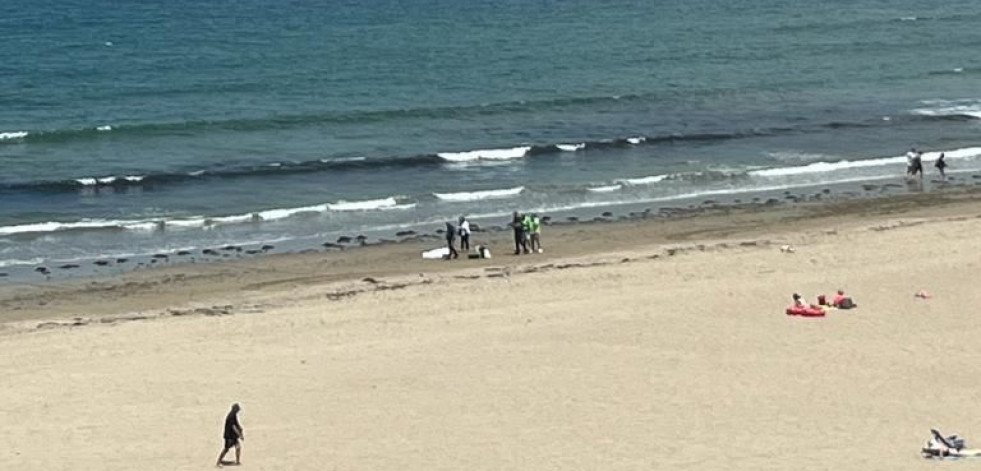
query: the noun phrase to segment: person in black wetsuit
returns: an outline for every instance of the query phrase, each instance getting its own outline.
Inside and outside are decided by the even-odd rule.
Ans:
[[[236,402],[232,407],[225,420],[223,437],[224,441],[223,449],[220,454],[217,461],[216,466],[221,467],[226,463],[222,460],[233,446],[235,449],[235,465],[240,465],[241,451],[241,441],[244,441],[244,432],[238,420],[237,415],[241,408]]]
[[[941,152],[934,165],[938,170],[940,174],[942,181],[946,181],[945,168],[946,170],[947,165],[945,161],[945,153]]]

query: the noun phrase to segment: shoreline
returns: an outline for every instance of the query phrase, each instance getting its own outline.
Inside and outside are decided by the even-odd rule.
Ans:
[[[976,284],[981,225],[981,192],[906,195],[880,200],[693,213],[690,217],[559,226],[546,232],[546,254],[462,262],[422,261],[410,243],[331,254],[277,256],[218,265],[176,266],[103,281],[46,287],[49,292],[20,292],[21,304],[45,299],[47,306],[23,306],[21,320],[0,324],[0,371],[14,386],[0,396],[3,401],[0,461],[5,469],[55,469],[67,462],[80,471],[131,468],[134,462],[151,469],[197,469],[213,465],[224,412],[232,402],[242,403],[247,436],[243,464],[263,469],[287,471],[325,462],[339,469],[685,469],[920,469],[931,464],[916,453],[932,428],[974,439],[981,435],[981,425],[961,409],[937,404],[968,404],[976,395],[981,354],[970,346],[981,334],[970,306],[981,304]],[[800,292],[809,300],[842,287],[860,307],[815,318],[784,315],[791,293]],[[150,423],[154,429],[153,445],[131,440],[134,427]],[[53,441],[63,445],[61,454],[47,453]],[[923,289],[934,295],[927,300],[913,296]]]
[[[765,240],[767,245],[791,243],[807,233],[891,222],[895,218],[932,218],[955,215],[981,204],[981,191],[969,186],[946,191],[882,196],[869,199],[845,199],[776,204],[773,199],[758,204],[726,205],[711,201],[696,207],[680,208],[667,215],[614,215],[583,221],[559,221],[544,228],[545,253],[514,257],[510,252],[511,234],[501,230],[477,232],[471,245],[487,245],[492,249],[493,259],[444,261],[422,260],[418,254],[441,243],[433,236],[417,235],[401,241],[369,245],[343,250],[265,255],[249,259],[177,264],[113,275],[0,286],[0,329],[24,330],[36,321],[49,321],[43,326],[80,325],[104,321],[154,318],[162,315],[219,314],[247,311],[265,303],[277,303],[293,290],[315,286],[340,292],[363,292],[368,289],[391,289],[392,284],[406,286],[447,278],[479,278],[493,269],[513,274],[536,267],[577,263],[581,260],[616,257],[626,254],[632,257],[656,256],[684,249],[683,245],[699,242],[723,245],[745,236],[747,246]]]
[[[344,249],[367,245],[381,245],[426,240],[441,242],[442,236],[432,230],[442,226],[443,220],[431,219],[381,227],[366,227],[361,230],[343,230],[325,227],[317,234],[292,233],[285,227],[281,233],[244,235],[235,241],[204,243],[200,241],[152,250],[147,247],[135,248],[147,241],[130,241],[138,244],[130,250],[108,250],[101,255],[57,256],[47,253],[42,258],[35,254],[23,254],[20,260],[0,261],[0,286],[45,280],[56,281],[96,277],[150,269],[169,265],[210,263],[241,259],[262,258],[267,255]],[[833,201],[845,199],[872,199],[912,193],[961,191],[981,184],[981,172],[967,170],[953,173],[947,183],[928,178],[917,184],[892,177],[871,178],[746,189],[733,188],[694,194],[686,194],[648,199],[613,201],[590,205],[561,208],[522,210],[537,213],[557,223],[600,221],[670,216],[711,207],[752,208],[761,204],[770,205]],[[502,230],[502,220],[508,216],[501,213],[493,215],[470,215],[471,222],[492,232]],[[251,220],[256,230],[278,221],[263,221],[258,213],[252,213]],[[156,229],[145,237],[168,237],[162,223],[151,223]],[[66,237],[69,247],[75,230],[68,230],[60,237]],[[25,244],[38,235],[19,235]],[[116,241],[119,247],[129,247],[124,237]],[[78,237],[90,237],[94,235],[79,229]],[[116,237],[115,233],[108,233],[107,237]],[[120,238],[129,232],[123,229]]]

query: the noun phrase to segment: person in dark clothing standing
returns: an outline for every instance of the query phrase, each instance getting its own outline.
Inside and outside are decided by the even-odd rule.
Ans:
[[[237,415],[241,408],[236,402],[232,407],[225,420],[223,437],[224,439],[224,446],[218,458],[216,465],[220,467],[225,464],[223,460],[229,450],[233,447],[235,448],[235,465],[240,465],[241,451],[241,441],[244,441],[244,432],[238,420]]]
[[[945,153],[941,152],[934,165],[938,170],[940,174],[942,181],[946,181],[945,169],[948,167],[945,161]]]
[[[508,225],[512,227],[514,234],[515,250],[514,254],[519,255],[523,253],[528,253],[528,248],[526,238],[525,229],[522,217],[516,210],[513,214],[512,222]]]
[[[451,258],[455,259],[458,258],[459,254],[455,248],[456,229],[454,227],[450,222],[446,222],[446,239],[449,251],[448,254],[447,259]]]

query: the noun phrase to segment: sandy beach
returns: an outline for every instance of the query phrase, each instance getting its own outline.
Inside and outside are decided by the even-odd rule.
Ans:
[[[0,393],[0,469],[210,469],[220,449],[222,419],[232,401],[243,404],[244,470],[716,469],[926,469],[935,465],[917,454],[931,427],[963,435],[973,447],[981,441],[981,422],[969,412],[978,400],[981,326],[972,320],[981,298],[977,285],[981,199],[974,191],[821,204],[710,211],[672,219],[546,227],[544,255],[508,256],[506,232],[484,236],[496,250],[493,260],[420,261],[419,252],[433,243],[415,242],[341,252],[273,256],[238,262],[176,266],[110,277],[0,288],[0,374],[6,379]],[[785,316],[792,292],[811,299],[839,288],[855,298],[860,308],[813,319]],[[930,300],[912,296],[921,289],[934,295]]]

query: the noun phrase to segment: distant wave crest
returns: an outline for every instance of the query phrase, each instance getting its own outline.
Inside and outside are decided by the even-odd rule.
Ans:
[[[519,195],[524,191],[524,187],[514,187],[514,188],[491,190],[474,191],[470,192],[444,193],[433,193],[437,199],[449,202],[468,202],[491,199],[511,198]]]

